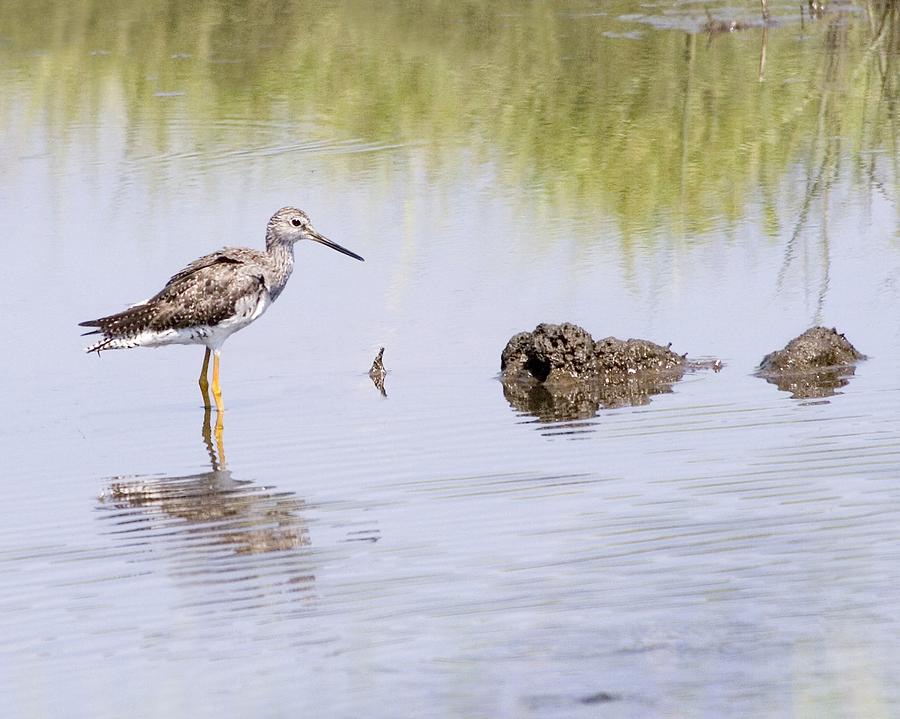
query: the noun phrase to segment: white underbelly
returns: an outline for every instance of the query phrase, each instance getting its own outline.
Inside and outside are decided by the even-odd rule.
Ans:
[[[236,303],[234,315],[215,325],[198,325],[187,328],[172,329],[160,331],[145,331],[130,339],[129,346],[142,346],[151,347],[175,344],[202,344],[214,351],[218,351],[229,336],[250,324],[261,316],[271,303],[268,293],[264,292],[259,298],[240,300]]]

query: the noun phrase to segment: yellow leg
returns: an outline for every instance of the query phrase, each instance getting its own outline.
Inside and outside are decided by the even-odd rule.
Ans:
[[[220,354],[218,350],[214,352],[213,361],[213,370],[212,389],[217,411],[220,413],[224,411],[224,406],[222,401],[222,397],[219,380],[220,358]]]
[[[200,377],[199,380],[199,384],[204,402],[204,406],[207,410],[211,408],[211,405],[208,392],[209,386],[207,378],[209,361],[211,352],[209,348],[206,348],[205,354]]]

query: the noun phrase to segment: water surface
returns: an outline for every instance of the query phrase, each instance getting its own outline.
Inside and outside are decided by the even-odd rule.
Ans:
[[[398,716],[496,717],[663,716],[890,716],[897,713],[900,475],[898,285],[898,11],[895,3],[836,4],[818,18],[787,4],[772,6],[775,23],[764,29],[752,9],[704,3],[492,3],[124,2],[115,6],[83,0],[66,4],[15,2],[0,7],[0,217],[6,253],[0,271],[7,346],[1,378],[4,520],[0,526],[0,684],[10,716]],[[224,429],[219,447],[195,388],[203,351],[188,347],[83,355],[76,323],[145,299],[186,262],[223,244],[261,245],[268,215],[287,203],[305,208],[321,232],[366,257],[362,265],[316,245],[299,247],[296,275],[265,319],[231,339],[223,351]],[[691,373],[647,402],[556,422],[510,404],[497,377],[500,352],[512,333],[567,319],[599,336],[644,337],[684,353],[723,359],[723,371]],[[832,396],[800,399],[751,374],[762,356],[818,322],[840,328],[868,358]],[[365,373],[381,345],[388,370],[383,397]],[[747,23],[738,33],[704,33],[707,8],[715,19]]]

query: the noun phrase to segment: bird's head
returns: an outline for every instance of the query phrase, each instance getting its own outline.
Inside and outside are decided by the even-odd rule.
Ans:
[[[304,211],[291,207],[286,207],[277,211],[270,219],[267,226],[266,239],[268,248],[277,243],[292,245],[301,240],[312,240],[363,262],[364,258],[321,235],[312,225],[308,216]]]

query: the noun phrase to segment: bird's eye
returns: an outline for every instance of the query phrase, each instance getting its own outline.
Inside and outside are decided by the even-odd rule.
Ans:
[[[298,227],[302,224],[300,219],[298,218],[294,218],[291,220],[291,224],[296,227]]]

